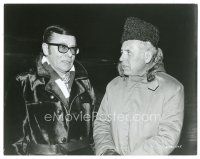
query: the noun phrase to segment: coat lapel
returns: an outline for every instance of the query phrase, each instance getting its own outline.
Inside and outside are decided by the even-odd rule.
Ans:
[[[47,62],[44,62],[42,65],[42,57],[40,57],[37,64],[38,75],[47,77],[47,83],[45,87],[45,90],[52,93],[67,107],[68,107],[69,103],[69,94],[67,95],[68,90],[64,83],[61,79],[60,77],[52,68]]]
[[[82,85],[80,81],[79,82],[80,77],[79,72],[78,74],[76,70],[76,74],[75,76],[75,71],[71,71],[70,74],[70,80],[68,84],[71,89],[71,92],[69,93],[67,88],[64,83],[60,77],[57,73],[57,72],[53,70],[53,69],[47,61],[46,60],[43,64],[42,61],[42,57],[41,55],[37,63],[37,67],[38,75],[41,76],[46,77],[47,81],[46,82],[45,90],[52,93],[64,104],[67,109],[69,108],[69,103],[71,103],[76,97],[76,96],[81,94],[85,92],[85,88]]]

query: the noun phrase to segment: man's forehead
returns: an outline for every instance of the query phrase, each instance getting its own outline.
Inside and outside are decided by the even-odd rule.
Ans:
[[[69,43],[72,44],[70,43],[74,44],[72,43],[76,44],[76,40],[75,36],[69,35],[60,34],[56,33],[52,33],[50,42],[55,43],[67,43],[67,44]]]
[[[140,49],[146,45],[146,42],[138,40],[128,40],[124,42],[123,41],[122,48],[122,49],[126,50],[127,48],[127,50],[134,49],[139,49],[140,47]]]

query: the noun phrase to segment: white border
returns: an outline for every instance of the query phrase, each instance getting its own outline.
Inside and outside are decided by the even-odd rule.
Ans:
[[[166,3],[164,4],[169,3],[196,3],[197,5],[198,1],[196,0],[161,0],[143,0],[116,0],[118,1],[114,0],[55,0],[57,1],[49,0],[18,0],[2,0],[1,2],[9,4],[10,3],[28,3],[34,4],[35,3],[45,3],[49,4],[66,3],[71,3],[75,4],[76,3],[81,3],[81,4],[85,3],[87,4],[92,3],[90,4],[99,3],[106,4],[113,3],[111,4],[127,3],[135,4],[140,3],[152,3],[150,4],[160,3],[158,4]]]
[[[174,3],[178,4],[179,3],[193,3],[198,4],[200,3],[196,0],[166,0],[160,1],[162,0],[153,0],[155,1],[147,0],[117,0],[92,0],[88,1],[82,0],[75,0],[77,1],[71,0],[58,0],[54,1],[48,0],[31,0],[27,1],[23,0],[1,0],[0,5],[1,3],[0,18],[1,22],[0,29],[0,51],[1,55],[0,62],[0,74],[1,72],[0,81],[0,113],[1,111],[0,118],[0,159],[5,158],[14,158],[14,159],[18,158],[22,159],[23,158],[35,159],[36,158],[50,158],[54,159],[61,158],[69,158],[69,156],[4,156],[3,153],[3,102],[4,96],[3,92],[4,88],[3,82],[4,66],[4,48],[3,50],[4,44],[3,45],[4,37],[4,25],[4,4],[9,4],[14,3],[16,4],[21,3],[32,3],[30,4],[38,3],[42,3],[46,4],[46,3],[50,4],[67,3],[74,3],[72,4],[79,3],[88,3],[86,4],[93,3],[91,4],[99,3],[108,4],[113,3],[117,4],[121,3],[132,4],[138,4],[149,3],[153,4],[157,3],[161,4]],[[132,159],[134,157],[135,159],[137,158],[141,159],[145,158],[152,159],[160,158],[164,159],[173,158],[181,158],[179,159],[186,158],[199,158],[199,155],[195,156],[194,155],[190,156],[189,155],[185,156],[125,156],[123,157]],[[110,158],[114,159],[118,158],[122,158],[122,156],[90,156],[92,157],[85,156],[81,156],[82,159],[95,158]],[[198,155],[200,151],[199,140],[200,133],[198,128],[197,132],[198,142],[197,140]],[[197,125],[199,129],[199,113],[200,111],[198,106],[197,119]],[[80,158],[80,156],[70,156],[70,158]],[[199,81],[199,66],[198,64],[198,83]],[[200,58],[198,55],[198,60],[199,62]],[[200,87],[198,84],[198,89],[199,91]],[[200,96],[198,92],[198,100]],[[199,45],[199,38],[198,39],[198,47]],[[198,22],[199,20],[199,13],[198,15]],[[198,32],[198,37],[199,37],[199,33]],[[199,31],[199,26],[198,29]]]

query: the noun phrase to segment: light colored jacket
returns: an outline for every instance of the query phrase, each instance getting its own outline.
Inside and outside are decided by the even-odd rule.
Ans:
[[[174,78],[164,72],[156,72],[155,79],[151,82],[147,82],[146,78],[136,77],[137,76],[123,77],[119,76],[112,80],[108,85],[97,115],[94,125],[94,133],[93,135],[95,143],[96,155],[100,155],[108,149],[115,149],[115,151],[122,155],[166,155],[171,153],[178,143],[183,123],[184,107],[184,86]]]

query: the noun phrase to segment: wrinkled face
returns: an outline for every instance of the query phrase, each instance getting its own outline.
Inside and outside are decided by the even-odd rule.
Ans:
[[[121,49],[121,55],[120,60],[122,64],[122,69],[124,70],[124,74],[128,76],[131,75],[143,75],[145,72],[145,68],[146,64],[145,59],[145,51],[146,51],[145,47],[144,42],[137,40],[128,40],[124,42],[123,43]]]
[[[72,55],[71,50],[70,52],[70,48],[67,53],[60,53],[58,49],[58,46],[48,44],[44,43],[43,44],[43,51],[44,53],[47,57],[52,67],[58,71],[64,73],[68,71],[72,68],[75,59],[75,55]],[[67,45],[65,46],[72,47],[76,47],[76,39],[74,36],[58,34],[57,33],[53,33],[50,41],[49,42],[49,43],[60,44]]]

